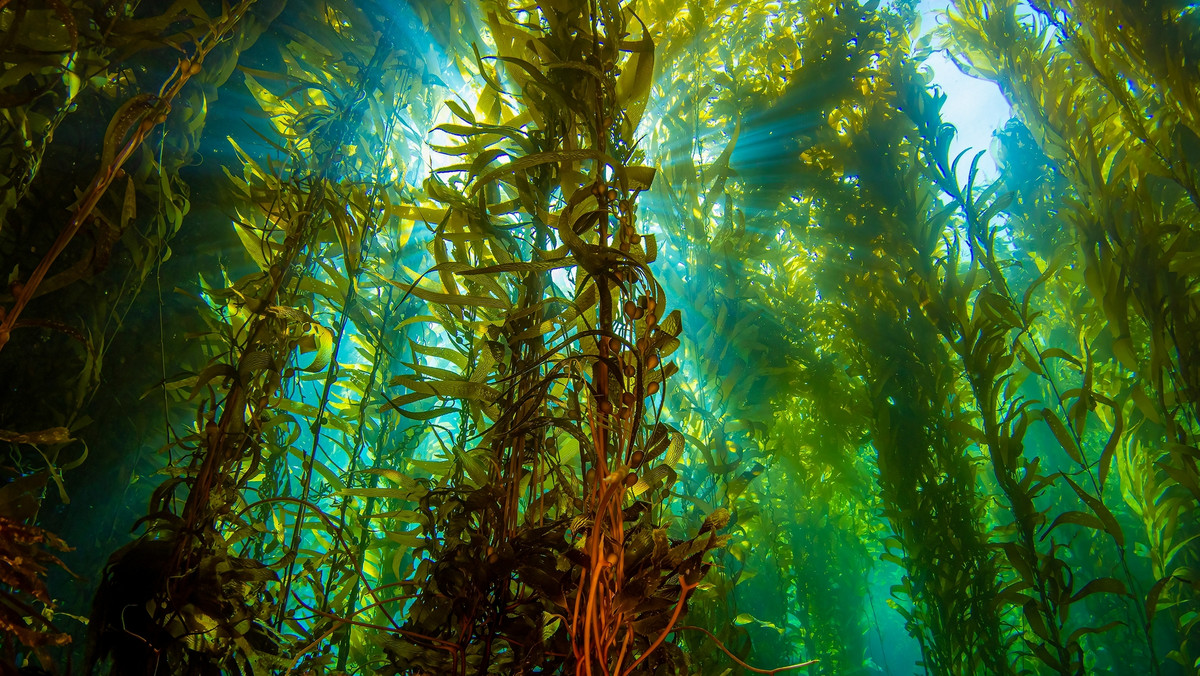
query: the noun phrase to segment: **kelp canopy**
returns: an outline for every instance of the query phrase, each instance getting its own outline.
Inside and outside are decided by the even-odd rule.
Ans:
[[[673,0],[222,0],[0,0],[0,674],[577,674],[1200,674],[1200,8],[1177,0],[956,0],[933,14],[914,2]],[[999,87],[1013,112],[986,149],[958,150],[930,64],[937,57]]]

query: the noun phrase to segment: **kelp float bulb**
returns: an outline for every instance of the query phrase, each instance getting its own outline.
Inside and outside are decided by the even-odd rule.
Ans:
[[[624,367],[624,375],[629,378],[633,378],[636,373],[635,367],[631,364],[626,364]]]
[[[652,355],[647,358],[646,364],[647,370],[652,370],[657,367],[660,362],[660,358],[656,355]]]
[[[631,473],[626,476],[624,481],[624,485],[628,488],[632,488],[637,482],[638,478],[636,474]]]
[[[599,402],[599,407],[602,413],[606,415],[611,414],[613,409],[612,403],[607,400],[608,399],[604,399]]]
[[[636,467],[640,466],[645,456],[644,452],[640,450],[635,450],[630,456],[629,463],[630,467]]]
[[[649,395],[654,395],[659,391],[660,387],[659,382],[652,382],[647,386],[646,390]]]
[[[621,395],[623,405],[628,406],[632,406],[636,400],[633,394],[629,392],[626,392]]]
[[[214,448],[218,445],[221,429],[219,425],[216,422],[210,421],[205,425],[205,434],[207,438],[207,445],[210,450]]]

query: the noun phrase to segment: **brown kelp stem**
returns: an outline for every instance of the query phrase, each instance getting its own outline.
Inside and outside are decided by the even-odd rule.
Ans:
[[[325,378],[311,429],[312,443],[304,463],[301,498],[302,505],[296,516],[285,557],[288,561],[282,580],[281,602],[278,612],[277,627],[282,625],[286,609],[286,603],[293,581],[296,554],[300,546],[305,517],[303,503],[307,502],[312,489],[313,476],[322,442],[322,434],[333,388],[339,377],[339,361],[350,318],[360,302],[360,280],[363,274],[363,264],[368,258],[379,231],[378,227],[380,204],[383,188],[378,178],[360,221],[350,225],[344,219],[353,217],[334,213],[343,205],[333,204],[327,207],[331,216],[336,223],[342,247],[347,285],[335,332],[332,338],[331,354],[326,370]],[[390,36],[395,27],[389,22],[383,25],[384,37],[368,65],[364,81],[371,82],[382,77],[383,64],[390,58],[395,47]],[[393,112],[384,131],[386,139],[390,137],[396,113]],[[367,393],[374,382],[378,364],[373,367]],[[362,424],[360,419],[360,433],[354,448],[360,447]],[[365,411],[366,395],[359,405],[361,411]],[[372,93],[364,90],[360,94],[364,98]],[[352,464],[358,460],[355,454]]]
[[[255,1],[242,0],[219,19],[196,45],[192,55],[180,58],[171,74],[164,82],[157,95],[142,94],[131,99],[118,112],[118,117],[111,125],[105,143],[115,149],[112,158],[102,166],[89,185],[70,219],[32,274],[17,290],[13,305],[7,308],[0,308],[0,351],[4,348],[23,310],[36,293],[50,268],[81,228],[106,192],[111,183],[122,174],[121,168],[156,126],[165,122],[172,102],[191,78],[201,72],[204,59],[235,27]]]
[[[678,625],[674,628],[679,631],[687,630],[700,632],[713,641],[715,645],[739,666],[748,671],[754,673],[772,675],[811,666],[819,663],[820,659],[814,659],[799,663],[771,669],[756,668],[744,662],[735,655],[729,652],[727,648],[709,631],[701,627],[686,625]]]

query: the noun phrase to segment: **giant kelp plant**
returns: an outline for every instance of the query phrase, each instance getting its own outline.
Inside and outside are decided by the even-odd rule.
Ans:
[[[0,674],[576,674],[1200,674],[1200,7],[1183,1],[815,0],[739,3],[729,0],[239,0],[0,0],[0,541]],[[959,150],[933,65],[938,59],[997,86],[1013,112],[987,148]]]

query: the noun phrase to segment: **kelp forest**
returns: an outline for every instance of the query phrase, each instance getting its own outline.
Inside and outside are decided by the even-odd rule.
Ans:
[[[1200,675],[1200,4],[1173,0],[0,0],[0,676],[697,675]],[[995,92],[999,122],[971,144],[946,73]]]

